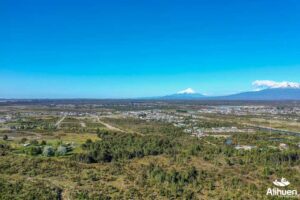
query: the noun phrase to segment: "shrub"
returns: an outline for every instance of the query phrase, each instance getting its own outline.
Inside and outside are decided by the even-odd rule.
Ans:
[[[42,151],[41,147],[33,146],[31,146],[27,148],[26,147],[25,152],[26,154],[34,156],[38,155],[42,153]]]
[[[54,155],[54,151],[52,146],[45,146],[43,150],[43,155],[49,157]]]
[[[37,140],[33,139],[35,140],[31,140],[30,143],[32,145],[38,145],[39,144]]]
[[[3,138],[3,140],[8,140],[8,136],[6,135],[4,135]]]
[[[0,156],[3,156],[7,154],[10,148],[11,147],[7,144],[0,144]]]
[[[27,140],[27,138],[22,138],[20,141],[20,143],[25,143]]]
[[[66,154],[67,152],[67,148],[64,146],[59,146],[56,151],[56,155],[58,156],[62,156]]]

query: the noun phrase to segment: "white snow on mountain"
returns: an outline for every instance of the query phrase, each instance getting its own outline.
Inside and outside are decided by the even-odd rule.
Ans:
[[[196,92],[191,88],[187,88],[187,89],[177,92],[177,94],[195,94]]]
[[[285,81],[279,82],[268,80],[257,80],[253,82],[252,85],[259,88],[300,88],[300,83],[296,82],[291,82]]]

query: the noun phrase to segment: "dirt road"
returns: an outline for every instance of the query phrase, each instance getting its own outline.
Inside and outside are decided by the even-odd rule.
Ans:
[[[94,117],[97,121],[98,122],[105,126],[107,128],[111,130],[121,132],[125,132],[125,131],[111,125],[104,122],[100,120],[99,116],[95,115],[92,115],[92,117]]]
[[[59,128],[62,121],[66,118],[67,114],[65,114],[62,118],[55,123],[55,127],[58,128]]]

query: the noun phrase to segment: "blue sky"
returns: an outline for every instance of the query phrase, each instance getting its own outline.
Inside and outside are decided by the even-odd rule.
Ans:
[[[0,0],[0,97],[13,98],[117,98],[154,96],[170,94],[186,88],[192,88],[198,92],[213,95],[219,95],[252,90],[251,83],[256,80],[290,81],[300,82],[300,1],[296,0],[277,1],[259,0],[248,1],[186,0],[157,0],[149,1],[113,0],[109,1],[47,0],[10,1]]]

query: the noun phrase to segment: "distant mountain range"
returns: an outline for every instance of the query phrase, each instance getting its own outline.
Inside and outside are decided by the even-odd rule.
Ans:
[[[271,89],[266,89],[258,91],[244,92],[241,93],[224,96],[206,96],[202,94],[193,92],[185,92],[183,91],[176,94],[159,97],[157,98],[164,100],[300,100],[300,88],[269,88]]]
[[[163,99],[199,99],[206,98],[208,97],[199,93],[182,93],[180,94],[176,93],[178,94],[169,95],[161,97],[158,98]]]
[[[134,99],[147,100],[230,100],[240,100],[269,101],[292,100],[296,100],[300,101],[300,88],[288,88],[272,88],[256,91],[244,92],[230,95],[220,96],[209,96],[201,94],[196,92],[190,88],[170,95],[153,97],[136,98]],[[39,101],[43,102],[48,101],[50,102],[55,101],[63,101],[61,100],[71,101],[76,100],[76,101],[80,100],[81,102],[89,100],[98,100],[96,99],[80,99],[76,98],[72,99],[73,98],[65,99],[50,99],[52,98],[46,99],[10,99],[0,98],[0,103],[11,102],[21,102],[19,101],[30,103],[30,102]],[[105,99],[108,100],[114,100],[112,99]],[[129,100],[131,99],[126,99]]]

